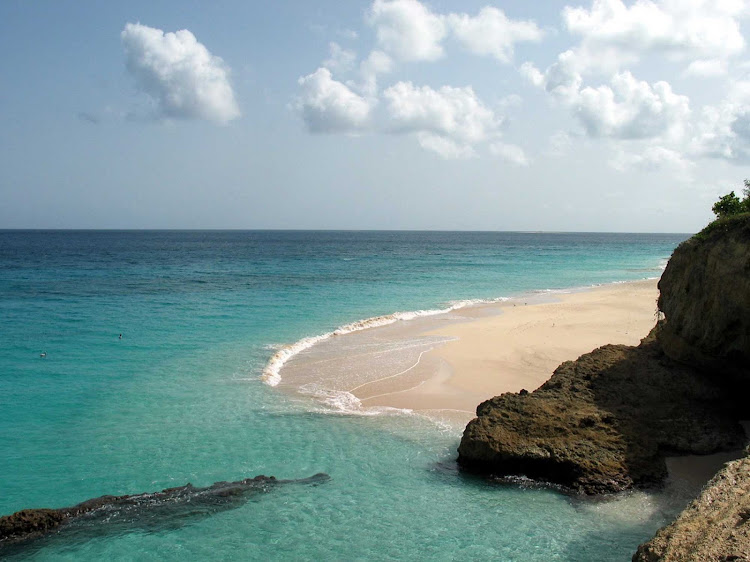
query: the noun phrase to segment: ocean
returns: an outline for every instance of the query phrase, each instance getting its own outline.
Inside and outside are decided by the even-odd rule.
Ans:
[[[198,487],[262,474],[297,480],[323,471],[332,477],[326,483],[276,486],[224,510],[185,509],[167,521],[147,512],[129,519],[114,514],[98,525],[58,534],[4,554],[13,559],[50,560],[452,560],[585,561],[628,560],[635,548],[684,506],[688,496],[678,486],[658,493],[637,492],[603,500],[584,500],[522,482],[509,486],[460,472],[454,462],[462,428],[427,416],[396,410],[365,412],[275,388],[286,360],[338,328],[359,329],[368,318],[402,323],[425,312],[459,308],[475,303],[539,292],[658,277],[673,249],[689,235],[477,232],[139,231],[0,231],[0,516],[25,508],[69,506],[95,496],[150,492],[191,483]]]

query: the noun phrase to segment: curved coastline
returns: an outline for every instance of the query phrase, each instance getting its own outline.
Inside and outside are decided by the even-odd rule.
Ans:
[[[440,332],[446,341],[458,338],[449,334],[449,330],[439,332],[440,325],[410,321],[440,316],[442,324],[459,325],[484,321],[488,317],[506,316],[508,311],[532,310],[541,304],[549,305],[569,300],[584,301],[605,291],[623,291],[630,287],[647,284],[653,288],[653,299],[646,299],[655,304],[657,276],[638,280],[620,280],[607,283],[556,289],[540,289],[521,293],[511,297],[456,301],[443,308],[394,313],[353,322],[326,333],[301,339],[280,349],[270,358],[263,371],[262,378],[267,385],[275,386],[280,383],[284,366],[291,360],[322,342],[332,345],[331,338],[389,326],[404,321],[402,333],[408,329],[413,336]],[[440,352],[446,347],[444,342],[424,349],[419,358],[427,351],[432,363],[422,368],[421,378],[415,378],[410,385],[405,380],[395,384],[407,370],[414,377],[419,374],[413,372],[419,361],[409,364],[408,368],[392,372],[386,372],[345,389],[322,387],[318,385],[300,385],[296,390],[315,397],[336,411],[347,413],[362,413],[363,409],[383,411],[401,410],[411,412],[415,410],[458,411],[459,423],[465,423],[471,417],[477,404],[493,395],[496,385],[475,395],[471,393],[471,381],[464,377],[463,386],[463,400],[458,402],[448,397],[444,383],[455,374],[454,366],[446,364]],[[540,370],[538,366],[525,366],[536,371],[531,378],[542,384],[557,364],[563,359],[572,359],[592,348],[585,342],[582,347],[575,346],[571,356],[556,354],[548,361],[550,368]],[[436,390],[445,396],[426,404],[420,397],[415,403],[414,394],[435,394]],[[650,325],[634,336],[640,338],[650,329]],[[654,304],[647,317],[653,325]],[[523,345],[545,345],[541,340]],[[461,313],[454,318],[446,316],[457,311]],[[567,334],[567,338],[575,338],[575,334]],[[609,323],[615,325],[618,320],[614,319]]]

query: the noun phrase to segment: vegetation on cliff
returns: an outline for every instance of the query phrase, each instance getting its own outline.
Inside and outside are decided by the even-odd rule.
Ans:
[[[744,213],[750,212],[750,180],[745,179],[744,184],[743,193],[744,197],[741,201],[734,191],[728,194],[723,196],[713,205],[712,210],[718,219],[722,219]]]

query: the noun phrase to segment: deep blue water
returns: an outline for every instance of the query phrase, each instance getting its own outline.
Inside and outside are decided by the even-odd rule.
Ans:
[[[498,486],[458,473],[453,462],[461,432],[413,415],[358,417],[322,412],[319,405],[285,396],[258,379],[275,346],[327,331],[347,322],[397,311],[438,308],[454,300],[496,298],[541,289],[566,288],[658,276],[673,248],[688,235],[666,234],[229,231],[0,231],[0,515],[29,507],[60,507],[100,495],[151,491],[191,482],[197,486],[264,473],[292,479],[323,471],[333,478],[324,485],[280,488],[254,498],[235,510],[190,519],[177,527],[115,528],[91,535],[62,535],[19,554],[34,559],[260,559],[623,560],[666,519],[674,508],[643,494],[606,503],[579,502],[551,491]]]

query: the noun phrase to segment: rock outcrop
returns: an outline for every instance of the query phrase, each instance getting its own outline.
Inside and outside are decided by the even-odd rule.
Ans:
[[[98,535],[105,529],[119,529],[139,526],[165,528],[179,526],[188,519],[238,507],[247,501],[249,495],[268,491],[279,484],[318,484],[331,479],[328,475],[320,473],[308,478],[297,480],[278,480],[274,477],[261,476],[230,482],[217,482],[207,487],[197,488],[188,483],[184,486],[165,489],[159,492],[118,496],[107,495],[85,501],[74,506],[56,509],[26,509],[7,516],[0,517],[0,556],[9,549],[25,546],[28,542],[61,530],[81,532],[91,531]]]
[[[728,463],[707,485],[700,496],[685,509],[675,522],[659,530],[654,538],[640,546],[633,558],[633,562],[750,561],[750,457]]]
[[[659,306],[665,317],[639,347],[605,346],[559,367],[548,382],[532,393],[504,394],[479,405],[476,418],[467,425],[459,449],[459,463],[466,468],[501,477],[522,476],[562,485],[587,494],[610,492],[658,484],[666,475],[664,455],[710,453],[742,447],[745,437],[737,421],[749,411],[745,391],[750,380],[750,214],[715,223],[695,237],[677,247],[660,282]]]
[[[607,345],[559,366],[549,380],[533,393],[521,394],[507,393],[482,403],[477,409],[477,417],[467,425],[459,449],[459,461],[463,467],[499,476],[519,475],[564,486],[574,491],[587,494],[611,493],[634,487],[645,487],[659,484],[667,474],[664,454],[704,454],[743,447],[745,436],[729,406],[732,397],[696,371],[676,363],[663,355],[657,342],[652,337],[637,347]]]
[[[671,258],[659,282],[660,295],[658,305],[666,318],[660,327],[659,340],[665,353],[676,360],[701,367],[713,377],[733,378],[732,385],[750,386],[750,218],[744,215],[715,222],[698,235],[680,245]]]

